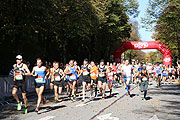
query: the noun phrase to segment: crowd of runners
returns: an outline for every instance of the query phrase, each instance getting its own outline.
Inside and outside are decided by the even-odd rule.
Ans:
[[[130,64],[128,60],[121,61],[123,63],[110,62],[106,62],[102,59],[98,64],[93,61],[88,61],[88,59],[84,59],[83,63],[80,67],[75,60],[70,60],[68,64],[64,65],[56,61],[53,62],[52,66],[47,65],[43,65],[42,59],[38,58],[36,60],[36,66],[33,67],[31,72],[28,67],[28,64],[23,63],[22,56],[17,54],[16,59],[16,64],[13,65],[13,76],[14,85],[12,90],[12,94],[18,104],[17,106],[17,110],[21,110],[22,103],[19,99],[17,93],[18,89],[21,89],[25,107],[24,111],[25,115],[28,111],[28,101],[26,96],[26,92],[27,94],[25,80],[24,76],[34,76],[34,81],[35,89],[38,97],[37,101],[37,105],[34,111],[38,112],[42,100],[45,105],[45,100],[42,95],[46,85],[47,80],[50,79],[50,88],[53,92],[54,96],[54,100],[56,103],[62,101],[62,96],[61,98],[62,90],[65,88],[68,96],[70,97],[72,101],[76,101],[76,96],[81,96],[83,102],[87,97],[87,90],[89,93],[88,99],[92,100],[100,95],[104,100],[107,96],[107,93],[104,91],[109,91],[108,96],[112,96],[112,91],[114,87],[119,86],[123,86],[127,91],[127,96],[131,96],[131,90],[130,85],[134,84],[139,86],[141,92],[145,92],[142,100],[146,100],[146,96],[148,88],[149,81],[156,81],[158,87],[165,84],[170,83],[174,80],[178,78],[180,67],[166,66],[162,64],[156,63],[158,64],[144,63],[137,63],[137,61],[132,61]],[[82,82],[82,90],[78,89],[79,82]]]

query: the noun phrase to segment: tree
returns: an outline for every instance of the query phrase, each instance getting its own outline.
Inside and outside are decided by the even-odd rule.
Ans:
[[[7,74],[11,68],[15,61],[15,56],[18,54],[22,54],[24,60],[28,60],[33,65],[37,57],[41,57],[43,60],[52,61],[54,60],[66,63],[71,59],[76,59],[80,64],[85,57],[91,59],[95,59],[98,63],[101,58],[104,58],[106,61],[110,59],[113,52],[117,45],[121,43],[123,39],[127,39],[130,37],[131,29],[131,23],[129,23],[129,16],[137,16],[138,12],[138,4],[136,0],[44,0],[1,0],[0,3],[0,50],[1,58],[0,62],[2,66],[1,65],[0,72],[2,74]]]
[[[178,36],[180,33],[180,1],[178,0],[163,0],[165,1],[157,0],[149,0],[149,6],[147,10],[147,18],[144,18],[143,21],[144,22],[146,27],[151,27],[152,29],[152,25],[155,25],[154,29],[155,31],[155,35],[154,33],[152,37],[156,40],[159,40],[169,47],[172,51],[173,55],[178,55],[177,46],[180,45],[180,39]],[[180,46],[179,48],[179,55],[180,53]]]

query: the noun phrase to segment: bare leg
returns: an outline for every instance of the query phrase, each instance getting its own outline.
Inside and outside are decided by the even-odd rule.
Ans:
[[[102,94],[102,82],[100,81],[98,81],[99,91],[100,89],[100,94]]]
[[[58,86],[55,85],[54,88],[54,93],[57,100],[58,100]]]
[[[73,81],[72,90],[72,95],[76,94],[75,93],[75,91],[76,81]]]
[[[41,88],[35,88],[39,90],[37,90],[38,92],[37,91],[38,96],[37,107],[39,107],[42,99],[42,94],[44,90],[44,86],[39,87]]]
[[[16,94],[18,89],[14,87],[13,86],[12,93],[12,94],[18,104],[20,102],[17,94]]]
[[[103,94],[105,94],[106,83],[107,82],[103,83]]]
[[[27,104],[28,102],[26,95],[26,93],[22,93],[22,96],[24,100],[25,108],[27,108]]]
[[[82,91],[83,95],[83,101],[85,98],[85,94],[86,82],[83,82],[83,87]]]

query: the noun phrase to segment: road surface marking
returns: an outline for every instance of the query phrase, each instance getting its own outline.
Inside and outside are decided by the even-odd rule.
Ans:
[[[157,116],[155,114],[153,117],[148,120],[159,120]]]
[[[112,113],[110,113],[100,116],[98,116],[97,119],[102,120],[108,120],[106,119],[111,120],[119,120],[119,118],[115,117],[111,117]]]
[[[94,102],[96,101],[89,101],[91,102],[83,103],[76,105],[76,107],[81,107],[89,104]]]
[[[126,92],[121,96],[119,97],[110,104],[101,110],[96,114],[92,117],[91,116],[90,120],[96,119],[95,118],[107,109],[113,105],[118,101],[123,98],[123,97],[127,95],[127,92]],[[130,90],[134,90],[137,86],[137,85],[131,88],[133,89]]]
[[[76,107],[80,107],[85,105],[87,104],[80,104],[76,105]]]
[[[47,120],[52,119],[56,116],[47,116],[45,117],[38,120]]]

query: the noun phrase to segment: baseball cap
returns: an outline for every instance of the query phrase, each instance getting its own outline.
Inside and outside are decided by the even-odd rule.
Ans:
[[[85,57],[84,61],[88,61],[87,57],[86,59]]]
[[[22,56],[21,55],[17,55],[16,58],[17,59],[22,59]]]

